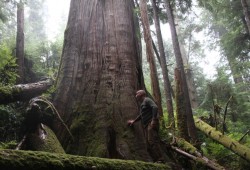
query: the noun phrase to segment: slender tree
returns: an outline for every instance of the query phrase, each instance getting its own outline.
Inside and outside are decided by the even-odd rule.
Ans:
[[[17,4],[17,28],[16,45],[16,53],[18,68],[18,73],[19,77],[17,79],[17,83],[23,83],[24,81],[24,47],[24,5],[22,1],[22,0]]]
[[[192,68],[188,60],[188,57],[185,49],[183,44],[181,43],[180,42],[180,46],[182,58],[185,69],[185,74],[187,82],[188,90],[190,99],[191,107],[194,109],[198,107],[197,97],[195,85],[194,81],[194,77],[192,72]]]
[[[189,97],[187,82],[186,80],[184,67],[180,49],[178,38],[176,30],[174,18],[172,8],[169,0],[165,0],[165,5],[166,5],[168,21],[170,26],[171,31],[172,41],[174,49],[174,52],[176,60],[177,68],[180,69],[181,78],[184,98],[184,103],[185,107],[182,108],[185,109],[185,113],[187,116],[187,124],[189,136],[191,137],[191,140],[196,141],[197,139],[196,129],[195,126],[192,112],[191,105]]]
[[[160,55],[159,56],[162,72],[164,84],[163,83],[165,95],[166,99],[168,116],[168,124],[171,125],[172,129],[176,128],[175,127],[175,124],[174,115],[172,98],[171,91],[171,84],[169,78],[168,71],[164,49],[162,36],[160,24],[158,13],[159,11],[158,7],[156,4],[156,0],[151,0],[152,8],[153,6],[154,22],[156,30],[158,46]]]
[[[147,4],[146,0],[140,0],[140,9],[142,24],[143,28],[144,38],[146,45],[147,58],[150,68],[151,85],[152,89],[152,93],[157,105],[158,105],[158,113],[159,111],[160,115],[163,115],[161,100],[161,94],[159,86],[159,82],[157,73],[157,69],[156,67],[154,54],[153,50],[152,39],[150,32],[150,28],[147,11]]]
[[[188,130],[187,121],[187,116],[186,112],[185,105],[182,104],[185,103],[184,93],[183,88],[183,82],[181,73],[180,69],[176,68],[175,71],[175,84],[176,90],[175,88],[176,94],[176,99],[175,97],[176,104],[176,108],[177,122],[178,132],[180,137],[183,138],[188,141],[189,139],[189,134],[187,128]]]
[[[143,132],[140,124],[135,125],[133,128],[127,126],[127,120],[135,118],[139,112],[138,105],[135,96],[135,92],[139,89],[145,88],[142,73],[139,43],[138,35],[139,31],[138,22],[134,14],[134,2],[126,0],[72,0],[70,4],[70,8],[67,26],[65,32],[64,43],[57,85],[57,90],[54,101],[56,107],[73,135],[74,139],[69,138],[66,131],[58,125],[55,126],[57,135],[67,152],[73,154],[93,156],[115,158],[130,159],[147,160],[151,159],[147,151]]]

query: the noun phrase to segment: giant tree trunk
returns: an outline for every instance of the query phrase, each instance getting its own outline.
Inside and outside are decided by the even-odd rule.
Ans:
[[[163,115],[161,100],[161,96],[157,71],[154,54],[153,50],[152,39],[150,32],[150,28],[147,11],[147,4],[146,0],[140,0],[140,9],[142,24],[143,28],[144,38],[146,45],[147,59],[149,63],[150,69],[151,86],[152,88],[153,96],[158,107],[158,111],[161,116]]]
[[[19,77],[17,79],[17,83],[23,83],[24,81],[24,5],[22,1],[20,1],[17,5],[17,28],[16,45],[16,54],[18,69],[18,73]]]
[[[199,119],[198,118],[195,122],[196,127],[207,135],[211,138],[218,142],[238,155],[244,159],[245,159],[248,161],[250,161],[250,148],[247,147],[239,143],[239,142],[232,139],[224,135],[223,134],[201,120]]]
[[[140,61],[139,42],[137,35],[138,31],[137,23],[134,14],[134,6],[133,1],[123,0],[71,0],[70,9],[67,27],[65,31],[65,37],[61,62],[59,72],[57,90],[54,103],[65,122],[69,127],[74,137],[74,141],[71,141],[63,127],[58,126],[57,131],[57,135],[67,152],[73,154],[103,157],[128,159],[151,160],[146,148],[146,144],[141,126],[139,123],[132,129],[127,126],[127,120],[135,118],[138,114],[138,105],[135,96],[135,92],[139,89],[144,88],[143,78]]]
[[[176,30],[174,18],[172,8],[169,0],[165,0],[165,3],[167,11],[168,21],[170,26],[172,39],[174,50],[174,52],[176,59],[177,68],[180,69],[182,82],[183,83],[181,88],[183,88],[184,98],[184,102],[186,106],[185,109],[184,107],[187,117],[187,122],[189,135],[191,138],[191,140],[196,141],[197,139],[196,129],[195,126],[192,112],[191,105],[189,97],[188,88],[185,73],[183,62],[180,49],[178,38]]]
[[[163,42],[160,25],[158,13],[158,8],[156,4],[156,0],[151,0],[152,6],[153,6],[154,20],[157,36],[158,45],[159,49],[160,57],[160,62],[162,70],[163,79],[164,83],[164,90],[166,99],[168,116],[168,125],[171,125],[171,129],[174,130],[175,126],[175,122],[174,115],[172,99],[171,90],[171,85],[168,74],[168,70],[167,66],[165,53],[164,50]]]

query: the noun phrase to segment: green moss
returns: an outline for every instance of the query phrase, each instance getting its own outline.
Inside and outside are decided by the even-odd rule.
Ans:
[[[21,92],[21,88],[20,88],[16,86],[11,87],[9,86],[2,86],[4,87],[0,87],[0,101],[6,101],[6,100],[8,101],[14,99],[12,98],[16,98],[14,97]]]
[[[28,135],[27,137],[28,147],[27,149],[31,150],[42,151],[50,152],[55,153],[65,153],[63,148],[62,147],[57,138],[52,130],[46,126],[44,126],[44,128],[47,133],[47,135],[45,139],[44,140],[39,137],[38,135],[33,133]]]
[[[15,141],[11,141],[6,143],[0,142],[0,149],[15,149],[17,145],[17,142]]]
[[[0,93],[1,95],[0,96],[1,100],[4,100],[6,97],[11,95],[12,94],[12,90],[11,87],[7,86],[3,86],[5,87],[0,87]]]
[[[70,170],[72,169],[77,170],[93,169],[108,170],[122,170],[120,169],[129,170],[163,170],[172,169],[168,165],[148,163],[147,162],[137,161],[112,159],[108,159],[92,157],[75,156],[71,155],[63,154],[56,154],[43,152],[27,151],[2,150],[1,150],[0,151],[0,165],[1,169],[14,169],[18,170],[22,169],[29,170],[37,169],[35,170],[46,169],[51,169],[56,170],[61,169],[61,170],[65,169]]]
[[[103,142],[99,139],[95,139],[97,138],[93,139],[91,143],[88,145],[88,149],[89,148],[87,153],[86,154],[86,155],[91,156],[106,157],[107,157],[107,147],[105,143],[101,143]]]
[[[98,113],[104,116],[97,116],[97,112],[93,113],[89,107],[88,105],[79,105],[81,106],[74,110],[74,118],[70,127],[70,131],[71,131],[74,137],[75,141],[69,144],[67,147],[66,151],[70,153],[77,154],[82,154],[90,156],[108,157],[107,156],[107,151],[106,136],[107,134],[106,129],[107,125],[107,121],[104,120],[106,115],[106,113]],[[100,109],[101,111],[105,109]],[[101,118],[99,119],[97,121],[97,118]]]
[[[241,144],[237,141],[223,134],[201,120],[199,119],[195,119],[195,123],[196,127],[207,135],[211,138],[218,142],[238,155],[242,157],[242,158],[247,160],[250,161],[250,148],[247,147]]]
[[[197,150],[195,147],[184,139],[182,138],[178,138],[176,141],[176,142],[178,146],[179,147],[185,151],[191,154],[194,154]]]
[[[73,135],[83,128],[85,124],[87,121],[85,115],[81,114],[73,120],[71,125],[70,127],[70,131],[71,131]]]
[[[79,132],[79,130],[85,129],[86,128],[86,124],[87,124],[91,121],[90,117],[88,113],[90,113],[90,109],[88,105],[85,105],[79,104],[77,105],[81,107],[76,108],[72,114],[72,115],[74,118],[72,122],[70,127],[70,131],[71,131],[73,135]]]

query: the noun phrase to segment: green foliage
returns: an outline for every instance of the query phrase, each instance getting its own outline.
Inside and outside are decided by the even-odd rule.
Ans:
[[[249,83],[249,70],[250,66],[249,62],[250,62],[248,54],[249,52],[249,34],[247,30],[243,13],[243,9],[240,1],[215,0],[211,1],[199,0],[199,5],[203,7],[210,12],[211,18],[204,18],[204,20],[210,20],[207,22],[207,26],[211,32],[220,40],[220,47],[222,51],[222,55],[227,63],[223,62],[225,66],[228,66],[226,71],[229,71],[233,78],[236,84],[241,82],[246,84]]]
[[[203,154],[211,159],[215,159],[218,163],[222,165],[226,168],[233,169],[249,169],[250,165],[246,160],[244,160],[226,148],[222,145],[215,142],[210,139],[207,138],[203,143],[201,146],[201,151],[202,149]],[[239,139],[244,135],[241,133],[231,133],[227,135],[233,139]],[[250,139],[248,135],[244,141],[244,145],[248,146],[249,148],[250,143]]]
[[[200,106],[200,109],[205,109],[201,111],[205,112],[204,111],[204,110],[209,112],[213,115],[213,104],[219,105],[222,109],[219,115],[222,119],[225,112],[225,108],[228,101],[231,96],[232,96],[232,98],[229,102],[229,104],[227,110],[227,118],[229,118],[234,122],[238,120],[239,119],[244,122],[246,123],[248,122],[250,117],[248,112],[250,108],[250,104],[248,100],[249,96],[248,92],[244,90],[242,90],[242,86],[239,85],[241,84],[234,85],[231,80],[229,75],[226,72],[223,67],[217,69],[218,74],[216,79],[208,83],[205,97],[203,101]],[[246,88],[242,82],[243,88],[245,88],[246,90]]]
[[[11,9],[13,9],[13,5],[15,4],[15,1],[9,0],[8,1],[0,0],[0,8],[1,6],[0,11],[0,21],[5,22],[7,22],[10,16],[14,15],[13,13],[15,12]]]
[[[32,69],[31,71],[35,74],[37,78],[45,77],[49,77],[53,79],[56,79],[58,69],[60,61],[61,51],[62,51],[64,24],[60,24],[59,33],[53,40],[49,40],[49,36],[46,31],[46,20],[48,16],[46,8],[46,1],[42,0],[27,0],[27,6],[29,15],[25,18],[26,22],[25,26],[26,28],[26,40],[25,44],[26,58],[30,60],[33,64],[32,65]]]
[[[179,9],[179,11],[183,14],[184,14],[190,10],[192,6],[192,0],[177,0],[179,1],[175,1],[176,5]]]
[[[4,143],[5,142],[0,142],[0,149],[15,149],[17,145],[16,141],[11,141]]]
[[[217,160],[220,160],[218,159],[223,158],[232,153],[231,152],[231,151],[227,149],[222,145],[219,144],[212,141],[209,142],[205,145],[204,143],[202,147],[203,152],[208,154],[211,157]]]
[[[17,65],[16,64],[16,60],[11,54],[11,52],[9,48],[5,45],[0,45],[0,79],[0,85],[14,84],[17,76],[16,69]]]
[[[21,125],[24,119],[24,118],[21,112],[16,111],[18,110],[22,110],[22,108],[18,108],[17,110],[16,106],[12,105],[7,105],[5,106],[0,106],[0,141],[4,142],[9,141],[15,140],[15,141],[19,140],[21,133]]]

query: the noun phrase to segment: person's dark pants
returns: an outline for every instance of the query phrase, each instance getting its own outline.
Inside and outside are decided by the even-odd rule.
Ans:
[[[147,144],[148,150],[152,157],[154,162],[160,161],[164,161],[164,158],[162,150],[160,146],[160,140],[158,132],[159,132],[159,122],[157,122],[153,127],[151,124],[151,123],[144,129],[145,135],[147,142]]]

